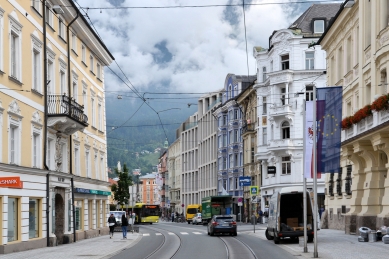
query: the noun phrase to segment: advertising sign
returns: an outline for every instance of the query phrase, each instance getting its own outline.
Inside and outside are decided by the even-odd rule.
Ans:
[[[23,188],[23,183],[20,179],[20,177],[0,177],[0,187],[17,188]]]
[[[242,186],[250,186],[251,184],[251,177],[249,176],[243,176],[239,177],[239,185]]]

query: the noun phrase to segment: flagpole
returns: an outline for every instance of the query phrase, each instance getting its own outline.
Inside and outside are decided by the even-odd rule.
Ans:
[[[317,216],[318,212],[317,203],[317,149],[316,151],[317,145],[317,119],[316,110],[317,112],[316,101],[316,86],[313,86],[313,125],[314,123],[313,130],[313,146],[314,144],[313,153],[313,158],[314,162],[313,173],[314,178],[313,178],[314,200],[314,205],[313,216],[314,220],[313,224],[314,236],[314,255],[313,253],[314,258],[318,258],[317,243]]]
[[[306,190],[305,163],[305,158],[306,147],[305,143],[304,143],[303,148],[303,210],[304,230],[304,253],[306,253],[308,252],[307,245],[307,194]],[[304,142],[306,141],[306,133],[307,135],[306,128],[306,101],[304,98],[304,114],[303,127],[304,131],[303,132],[303,136]]]

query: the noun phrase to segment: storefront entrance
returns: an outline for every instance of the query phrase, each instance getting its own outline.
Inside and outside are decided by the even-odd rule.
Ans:
[[[55,229],[54,234],[56,235],[57,239],[57,243],[58,245],[63,244],[64,228],[65,221],[64,216],[65,206],[63,196],[64,198],[65,193],[65,189],[63,188],[58,188],[57,186],[56,190],[55,199],[55,206],[54,217],[52,217],[56,220],[52,223],[55,224]]]

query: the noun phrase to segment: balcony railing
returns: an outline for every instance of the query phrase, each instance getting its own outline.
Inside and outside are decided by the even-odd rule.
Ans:
[[[249,125],[246,121],[244,121],[242,129],[242,134],[253,132],[254,134],[255,130],[255,125],[252,121]]]
[[[48,115],[51,116],[58,116],[65,115],[85,125],[86,127],[88,124],[88,118],[84,113],[84,106],[83,106],[79,104],[73,99],[68,96],[64,95],[48,95]]]

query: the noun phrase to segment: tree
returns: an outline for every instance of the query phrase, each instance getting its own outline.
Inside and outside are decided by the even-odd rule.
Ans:
[[[128,204],[130,196],[129,191],[129,186],[133,185],[133,183],[131,175],[129,175],[127,167],[125,163],[123,166],[123,170],[121,173],[116,167],[115,169],[116,175],[117,175],[119,179],[118,178],[117,184],[112,184],[111,186],[111,190],[113,194],[113,198],[123,209],[123,205]]]

